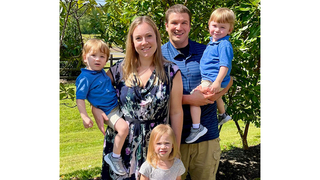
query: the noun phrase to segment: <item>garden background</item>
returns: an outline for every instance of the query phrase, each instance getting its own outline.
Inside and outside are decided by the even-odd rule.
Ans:
[[[162,42],[166,42],[168,38],[164,25],[164,11],[174,4],[180,3],[186,5],[193,13],[191,24],[190,39],[205,44],[209,41],[209,34],[207,28],[207,22],[212,11],[219,7],[227,7],[233,10],[236,15],[236,21],[234,30],[230,38],[234,48],[234,53],[233,68],[231,74],[234,78],[234,84],[225,97],[226,106],[228,106],[227,111],[233,118],[232,124],[234,129],[232,130],[226,126],[221,133],[229,131],[230,134],[235,135],[230,137],[225,135],[227,140],[221,143],[222,149],[229,150],[234,147],[242,147],[245,151],[249,149],[248,137],[255,139],[252,145],[260,144],[260,31],[260,0],[240,1],[167,1],[106,1],[102,4],[93,0],[91,1],[60,0],[60,79],[64,78],[72,82],[80,72],[79,70],[83,65],[81,58],[81,50],[83,45],[88,38],[95,37],[105,40],[114,53],[116,49],[121,52],[125,53],[125,40],[129,24],[136,16],[143,15],[148,15],[154,20],[158,27],[161,35]],[[74,83],[60,83],[60,98],[62,106],[60,106],[60,176],[67,179],[74,176],[78,178],[94,178],[86,173],[92,169],[92,161],[93,157],[98,158],[98,163],[94,163],[93,167],[98,167],[101,162],[101,146],[94,150],[92,143],[97,141],[97,145],[102,145],[102,139],[94,138],[85,139],[85,133],[75,133],[82,130],[81,125],[81,119],[76,111],[65,110],[65,106],[74,106]],[[254,135],[248,136],[250,127],[252,123],[255,128],[250,128]],[[87,151],[85,147],[91,148]],[[106,68],[111,65],[109,63]]]
[[[1,156],[2,174],[3,179],[19,178],[46,179],[57,179],[60,173],[60,125],[59,121],[60,103],[58,90],[59,68],[59,46],[60,32],[58,28],[60,9],[58,2],[48,1],[43,7],[39,8],[43,1],[37,0],[31,2],[27,1],[16,1],[13,9],[12,2],[4,1],[2,5],[3,9],[1,13],[3,27],[1,30],[3,47],[2,48],[2,61],[5,68],[0,71],[3,84],[1,89],[2,99],[2,118],[3,126],[0,136],[2,144]],[[306,74],[310,77],[317,77],[317,67],[315,63],[317,58],[317,46],[313,46],[314,42],[319,42],[319,36],[314,36],[309,32],[303,42],[311,46],[298,46],[295,39],[297,22],[303,22],[307,24],[314,24],[318,15],[317,7],[313,1],[307,0],[302,3],[294,3],[290,1],[280,1],[269,0],[262,3],[263,28],[261,34],[263,34],[262,51],[263,63],[262,70],[262,112],[263,120],[261,132],[263,140],[262,167],[262,176],[266,179],[311,179],[316,177],[317,166],[296,166],[298,165],[309,164],[319,161],[316,148],[312,148],[319,134],[316,118],[314,114],[318,108],[313,104],[319,101],[319,94],[312,90],[318,89],[314,78],[307,78],[301,74]],[[297,83],[300,79],[311,89],[302,97],[297,94]],[[306,64],[312,65],[307,70],[301,68],[301,59]],[[14,71],[6,66],[9,59],[15,67]],[[284,75],[288,77],[285,82],[276,80]],[[295,158],[298,151],[304,153],[302,158]],[[284,14],[288,18],[282,22]],[[279,28],[286,32],[279,33]],[[292,27],[293,31],[285,31]],[[301,14],[308,15],[305,19]],[[274,39],[279,40],[275,44]],[[18,55],[17,59],[12,57]]]

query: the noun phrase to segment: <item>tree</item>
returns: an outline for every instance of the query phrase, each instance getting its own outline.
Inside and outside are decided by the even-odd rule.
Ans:
[[[254,123],[255,127],[260,127],[260,0],[252,0],[249,2],[242,2],[234,8],[238,20],[231,41],[234,48],[234,53],[233,68],[231,74],[234,78],[234,85],[229,91],[225,99],[229,107],[227,112],[232,115],[234,121],[238,129],[238,131],[242,140],[243,148],[248,149],[247,137],[249,129],[250,123]],[[239,125],[238,120],[241,120],[245,122],[245,127],[243,131]]]
[[[130,24],[136,16],[144,15],[148,15],[154,20],[158,27],[161,35],[162,42],[168,42],[168,36],[165,27],[165,11],[171,6],[178,3],[186,5],[192,12],[191,30],[189,35],[192,40],[205,44],[209,42],[208,20],[212,11],[217,8],[222,7],[227,7],[231,9],[235,12],[237,19],[234,30],[230,39],[234,49],[234,53],[233,68],[230,75],[234,77],[234,83],[227,94],[223,98],[228,106],[227,111],[233,118],[243,142],[243,149],[248,149],[247,136],[250,124],[251,123],[260,128],[260,0],[228,0],[224,1],[218,0],[209,1],[187,0],[153,0],[149,1],[141,0],[106,0],[103,6],[97,4],[92,0],[88,1],[72,0],[67,1],[60,1],[60,5],[63,10],[60,14],[60,34],[64,34],[63,28],[66,29],[64,37],[64,43],[60,53],[60,58],[65,54],[71,53],[75,57],[79,56],[82,45],[81,36],[82,29],[91,29],[92,32],[97,32],[97,36],[107,42],[109,47],[116,46],[120,47],[125,50],[125,44],[127,32]],[[243,131],[239,125],[238,120],[244,121],[246,125]],[[77,6],[71,6],[73,2],[77,2]],[[62,22],[67,22],[67,29]],[[75,15],[70,16],[73,11]],[[80,19],[86,19],[85,22]],[[65,40],[67,36],[69,41]],[[78,63],[76,68],[79,68]]]

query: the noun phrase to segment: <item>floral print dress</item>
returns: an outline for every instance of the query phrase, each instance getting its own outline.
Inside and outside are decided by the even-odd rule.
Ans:
[[[138,86],[137,83],[132,87],[127,87],[122,77],[122,61],[120,61],[110,68],[114,81],[119,101],[120,108],[124,115],[124,118],[129,125],[129,134],[124,143],[121,154],[124,164],[127,169],[127,175],[121,176],[114,173],[106,162],[103,159],[102,170],[102,179],[115,179],[119,180],[124,179],[137,179],[139,169],[146,159],[147,153],[147,147],[151,130],[156,126],[167,122],[167,117],[168,109],[167,104],[169,100],[169,84],[165,82],[154,84],[155,78],[155,69],[153,72],[144,88]],[[103,157],[108,153],[112,152],[114,139],[117,132],[107,126],[104,144]],[[170,75],[170,84],[172,87],[172,79],[179,70],[178,66],[171,63],[167,63],[163,65],[167,76]]]

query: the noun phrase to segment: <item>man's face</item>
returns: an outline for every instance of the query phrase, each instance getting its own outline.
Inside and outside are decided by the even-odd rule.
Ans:
[[[191,27],[189,20],[189,15],[186,13],[171,13],[169,16],[168,21],[169,22],[165,24],[166,26],[166,30],[168,33],[170,41],[176,49],[177,48],[182,48],[188,45],[188,35],[190,31],[190,27]]]

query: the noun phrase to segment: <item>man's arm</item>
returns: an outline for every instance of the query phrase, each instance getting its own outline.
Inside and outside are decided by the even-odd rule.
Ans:
[[[221,92],[217,93],[210,94],[206,95],[201,93],[199,90],[196,90],[192,93],[194,94],[187,95],[183,95],[183,99],[182,104],[187,104],[197,106],[203,106],[209,104],[213,104],[214,102],[215,101],[227,92],[232,85],[233,83],[233,79],[234,78],[230,77],[230,81],[226,88],[224,88]]]

